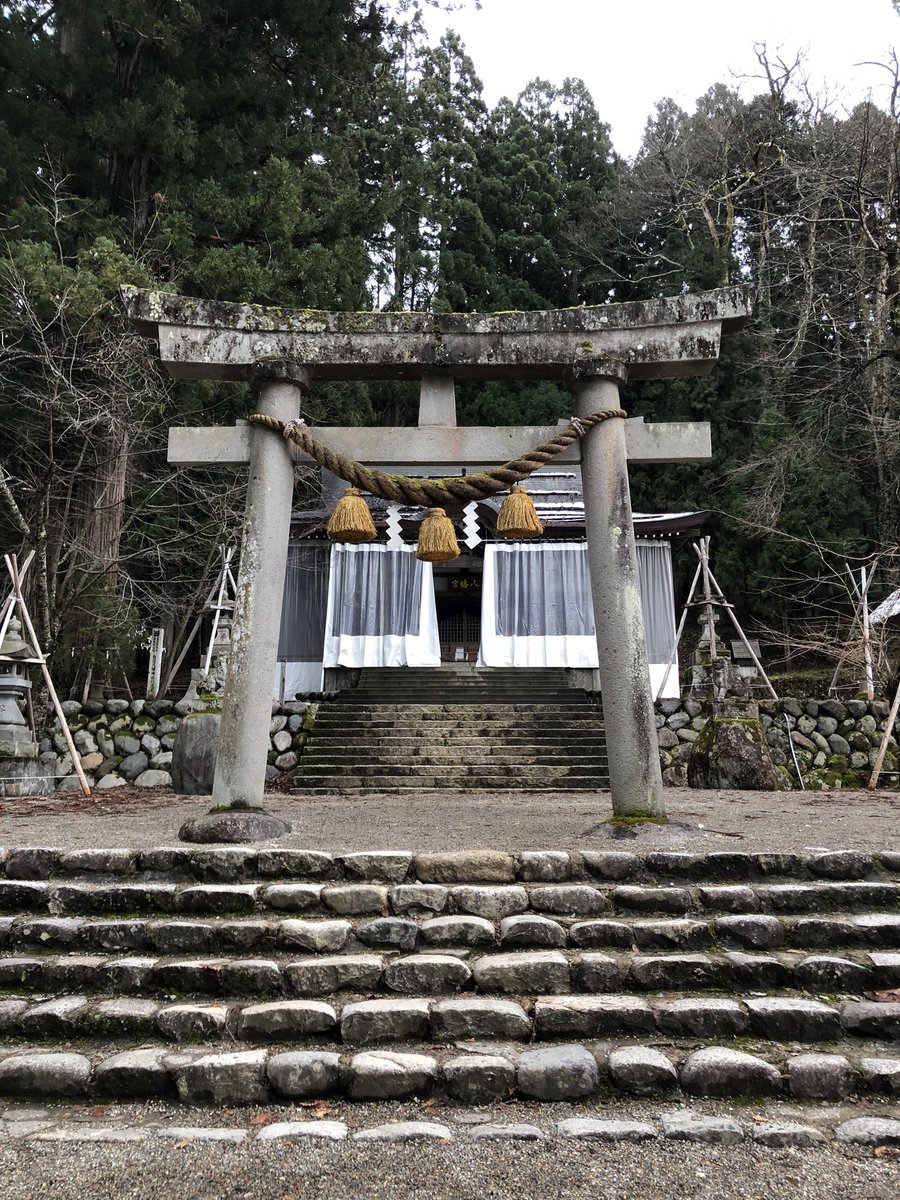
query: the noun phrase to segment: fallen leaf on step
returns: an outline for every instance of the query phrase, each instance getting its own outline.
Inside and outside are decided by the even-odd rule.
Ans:
[[[323,1118],[333,1113],[335,1108],[327,1100],[321,1099],[316,1100],[300,1102],[298,1106],[309,1109],[310,1115],[316,1118]]]
[[[249,1125],[255,1127],[268,1125],[272,1123],[277,1119],[274,1113],[259,1113],[250,1118]]]
[[[178,1149],[183,1148],[191,1144],[196,1140],[192,1137],[188,1137],[175,1143],[174,1148]]]

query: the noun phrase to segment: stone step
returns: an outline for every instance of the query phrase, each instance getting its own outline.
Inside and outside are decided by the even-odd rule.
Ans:
[[[398,780],[407,781],[409,791],[462,791],[493,792],[529,790],[554,792],[579,790],[598,791],[606,789],[609,783],[605,774],[585,776],[548,772],[541,768],[527,768],[514,774],[468,775],[439,775],[411,770],[407,774],[389,773],[367,776],[339,773],[331,773],[319,776],[313,773],[308,784],[317,786],[319,791],[344,794],[349,790],[369,791],[375,794],[389,792],[397,786]],[[291,788],[291,794],[302,794],[310,790],[306,783],[306,777],[301,773],[297,778],[297,785]]]
[[[591,753],[581,752],[578,756],[562,754],[544,754],[530,747],[525,747],[519,752],[502,752],[489,749],[473,748],[465,757],[466,768],[490,766],[533,766],[542,764],[549,767],[562,766],[606,766],[606,753],[604,749]],[[407,749],[389,749],[381,746],[377,749],[379,762],[384,765],[459,766],[459,748],[439,746],[424,746],[419,742]],[[368,763],[374,747],[338,745],[329,746],[311,742],[303,753],[303,765],[310,766],[352,767],[356,763]]]
[[[780,1098],[801,1100],[895,1095],[900,1065],[896,1059],[868,1055],[852,1061],[843,1054],[794,1054],[781,1049],[749,1053],[718,1045],[688,1052],[612,1044],[594,1049],[577,1042],[515,1051],[503,1046],[477,1053],[460,1046],[423,1054],[418,1043],[342,1054],[334,1045],[303,1050],[182,1048],[157,1043],[124,1050],[118,1045],[92,1046],[90,1054],[68,1051],[62,1053],[25,1045],[0,1051],[0,1096],[45,1100],[151,1099],[230,1107],[335,1097],[355,1101],[380,1101],[432,1096],[473,1105],[518,1099],[542,1102],[586,1102],[604,1095],[621,1100],[648,1097]],[[900,1121],[887,1121],[895,1141],[900,1140]],[[682,1121],[703,1120],[690,1113]]]
[[[395,735],[414,730],[423,736],[434,737],[445,735],[507,737],[558,737],[576,741],[582,737],[596,737],[603,734],[602,722],[598,720],[572,721],[555,713],[542,720],[490,721],[482,717],[469,717],[456,721],[444,716],[425,721],[414,717],[375,717],[356,720],[332,720],[315,725],[312,732],[314,736],[328,736],[349,730],[361,736],[369,732],[385,736]]]
[[[68,881],[115,877],[130,884],[145,876],[148,882],[195,880],[199,882],[290,881],[488,886],[492,888],[534,884],[586,884],[596,890],[609,890],[632,907],[648,907],[649,901],[662,897],[674,911],[706,904],[700,888],[714,888],[712,899],[727,900],[731,912],[755,905],[754,896],[776,897],[772,906],[778,911],[797,904],[802,911],[868,901],[880,894],[891,908],[898,907],[900,852],[818,851],[807,853],[720,851],[703,852],[658,850],[638,853],[622,850],[523,850],[515,852],[474,849],[421,853],[400,849],[330,853],[322,850],[275,846],[258,848],[239,846],[198,847],[178,844],[151,848],[86,848],[67,851],[51,846],[0,847],[0,881],[43,883],[58,878]],[[26,895],[44,896],[40,889]],[[656,884],[651,896],[645,891]]]
[[[402,715],[392,712],[387,714],[361,716],[355,719],[331,718],[325,721],[317,721],[313,728],[314,734],[351,729],[362,732],[368,730],[383,731],[416,729],[431,736],[444,731],[483,731],[487,734],[518,736],[537,733],[582,736],[588,730],[592,736],[603,730],[602,721],[598,718],[573,719],[557,713],[546,714],[540,718],[492,719],[485,715],[467,714],[456,721],[444,713],[424,719],[415,714]]]
[[[340,778],[342,773],[358,779],[388,779],[392,777],[419,774],[438,783],[441,779],[469,781],[472,776],[480,780],[499,779],[510,776],[527,779],[537,778],[543,782],[585,776],[593,780],[606,777],[605,765],[596,761],[565,762],[554,765],[542,762],[518,762],[502,763],[493,759],[487,763],[464,764],[449,762],[424,763],[417,761],[385,762],[380,756],[377,762],[355,759],[353,767],[343,762],[321,757],[311,763],[304,754],[299,767],[299,774],[304,777],[325,776]]]
[[[790,884],[659,886],[600,883],[440,885],[419,902],[415,883],[391,885],[371,882],[256,882],[226,883],[116,880],[108,882],[74,877],[68,880],[0,880],[0,913],[40,913],[78,915],[173,913],[184,915],[227,915],[305,910],[346,917],[393,912],[399,915],[417,907],[498,919],[528,912],[546,916],[590,918],[658,914],[672,918],[727,912],[735,925],[754,916],[811,915],[809,929],[819,928],[824,943],[862,936],[859,931],[869,922],[872,936],[893,938],[899,921],[900,883],[892,881],[815,882]],[[766,921],[758,921],[746,937],[766,939]],[[869,910],[855,921],[839,919],[855,910]],[[830,922],[816,926],[816,919]]]
[[[328,711],[317,716],[314,728],[404,724],[411,724],[425,728],[441,726],[477,725],[500,730],[533,729],[545,727],[557,721],[572,728],[582,728],[602,725],[603,715],[593,709],[568,707],[562,708],[507,706],[486,706],[480,709],[460,705],[441,707],[397,704],[374,706],[370,709],[355,707],[339,712]]]
[[[406,679],[432,679],[436,680],[477,678],[530,680],[553,679],[563,682],[571,682],[572,676],[567,668],[555,666],[542,666],[529,668],[488,666],[483,664],[446,662],[439,666],[403,667],[364,667],[359,678],[361,684],[371,681]]]
[[[354,721],[361,723],[366,721],[391,723],[398,717],[423,723],[435,721],[457,722],[469,720],[501,725],[505,724],[514,725],[523,721],[536,723],[552,717],[559,717],[574,724],[587,724],[601,718],[601,709],[594,705],[537,705],[520,701],[503,704],[494,703],[468,706],[434,704],[398,703],[388,706],[381,704],[367,706],[357,705],[343,707],[334,703],[322,707],[316,717],[316,725]]]
[[[400,885],[389,890],[389,906],[381,907],[383,888],[368,888],[375,896],[364,904],[370,911],[340,914],[351,888],[337,887],[328,898],[337,908],[320,905],[321,884],[271,884],[261,898],[266,905],[239,917],[196,915],[199,888],[204,888],[206,908],[233,903],[221,886],[190,888],[195,911],[159,917],[110,914],[55,916],[29,914],[0,918],[0,943],[6,955],[40,951],[152,951],[158,953],[208,952],[217,947],[245,950],[304,947],[311,950],[342,951],[352,945],[408,951],[440,945],[537,949],[706,951],[717,950],[804,952],[900,950],[900,913],[865,913],[826,917],[780,916],[764,913],[714,914],[715,908],[690,916],[635,916],[633,911],[589,916],[556,912],[553,907],[522,909],[527,894],[502,896],[501,889],[466,887],[449,889],[438,885]],[[544,899],[533,893],[533,904],[556,904],[559,892],[546,887]],[[893,969],[890,953],[877,965],[885,973]],[[126,900],[118,911],[138,907]],[[89,908],[82,898],[75,908]]]
[[[433,746],[445,746],[458,754],[468,751],[479,752],[515,753],[519,750],[534,751],[546,756],[566,757],[583,752],[606,752],[606,742],[604,733],[593,728],[589,732],[573,731],[556,726],[538,730],[520,730],[499,736],[492,729],[480,730],[476,727],[429,727],[424,729],[414,724],[402,724],[388,728],[349,730],[344,726],[315,732],[308,737],[307,745],[330,746],[347,750],[377,748],[404,750],[428,749]]]
[[[900,1004],[852,999],[838,1001],[786,994],[724,998],[695,995],[608,993],[535,995],[455,994],[455,988],[425,995],[412,984],[435,978],[439,967],[448,979],[451,964],[459,979],[463,960],[431,955],[426,962],[398,959],[388,965],[387,977],[396,986],[380,999],[350,987],[334,993],[309,988],[312,969],[335,974],[334,962],[288,964],[284,975],[300,987],[285,996],[271,986],[277,964],[261,960],[160,963],[157,978],[139,992],[54,991],[38,995],[23,990],[0,998],[0,1038],[7,1042],[23,1039],[58,1039],[67,1042],[155,1037],[176,1042],[240,1040],[258,1044],[330,1040],[358,1046],[401,1040],[444,1044],[472,1038],[524,1042],[578,1039],[669,1039],[674,1044],[700,1040],[760,1039],[768,1043],[840,1043],[845,1051],[856,1053],[855,1046],[894,1045],[893,1055],[900,1054]],[[179,987],[188,975],[205,984],[218,967],[219,987]],[[355,964],[356,985],[365,984],[366,963]]]
[[[383,946],[348,946],[348,930],[331,928],[341,922],[282,921],[273,939],[252,941],[258,931],[234,925],[221,931],[212,950],[201,957],[185,957],[190,951],[150,949],[57,954],[22,951],[0,957],[0,991],[48,994],[59,992],[220,995],[234,993],[275,996],[324,995],[347,990],[465,990],[516,995],[551,993],[614,993],[628,987],[646,991],[794,989],[811,993],[857,995],[896,988],[900,979],[900,955],[888,950],[820,954],[799,952],[689,952],[555,949],[548,950],[461,946],[459,928],[448,932],[447,918],[422,925],[422,945],[387,951]],[[186,945],[196,932],[176,926],[149,931],[156,946]],[[877,1005],[882,1020],[900,1035],[900,1004],[886,1001]],[[245,936],[251,947],[233,944]],[[486,936],[471,919],[466,924]],[[334,947],[343,938],[344,953]]]
[[[288,795],[300,797],[390,797],[399,796],[415,798],[421,796],[438,799],[449,795],[462,795],[466,794],[491,795],[520,794],[524,787],[523,783],[510,776],[504,781],[494,781],[488,786],[476,779],[468,782],[438,783],[418,780],[415,775],[409,775],[402,784],[395,781],[391,784],[380,783],[377,787],[361,780],[340,780],[333,775],[321,780],[314,778],[290,789]],[[529,781],[527,785],[528,794],[555,796],[570,796],[586,794],[598,795],[609,791],[609,780],[601,777],[584,786],[557,782],[543,787]]]
[[[344,725],[315,731],[308,741],[337,742],[344,744],[382,743],[393,741],[418,745],[445,742],[455,745],[488,743],[500,749],[522,745],[535,745],[551,752],[556,746],[563,753],[584,746],[604,746],[604,732],[593,727],[588,731],[573,730],[555,723],[545,728],[530,730],[520,728],[498,735],[494,729],[475,726],[449,725],[445,727],[434,724],[424,728],[413,723],[400,723],[388,727],[353,729]]]
[[[478,1105],[477,1113],[453,1103],[438,1109],[433,1101],[424,1120],[416,1096],[390,1104],[388,1122],[380,1109],[372,1110],[331,1097],[324,1101],[327,1118],[296,1107],[296,1100],[273,1091],[266,1102],[284,1105],[283,1120],[271,1121],[271,1112],[255,1112],[253,1104],[222,1112],[186,1108],[182,1120],[155,1102],[133,1102],[130,1096],[104,1096],[104,1103],[93,1108],[63,1099],[49,1106],[13,1099],[0,1109],[0,1132],[23,1152],[39,1144],[45,1178],[50,1174],[50,1156],[76,1143],[78,1170],[89,1170],[95,1162],[107,1171],[117,1143],[142,1143],[141,1166],[149,1170],[150,1156],[175,1146],[203,1147],[206,1177],[192,1171],[191,1180],[218,1178],[237,1145],[251,1146],[256,1170],[267,1165],[266,1150],[282,1167],[285,1144],[300,1144],[311,1156],[328,1144],[327,1170],[356,1170],[367,1148],[383,1171],[390,1165],[393,1195],[413,1194],[419,1181],[418,1159],[412,1160],[405,1183],[397,1178],[397,1158],[386,1159],[392,1145],[426,1144],[450,1172],[473,1153],[494,1145],[502,1155],[505,1143],[541,1143],[554,1151],[554,1169],[560,1173],[577,1161],[582,1142],[630,1149],[640,1143],[642,1156],[656,1144],[688,1143],[716,1156],[716,1166],[729,1165],[728,1148],[753,1150],[749,1172],[744,1157],[741,1168],[755,1179],[765,1160],[758,1155],[766,1149],[806,1152],[804,1167],[821,1170],[823,1165],[808,1152],[828,1153],[835,1143],[844,1151],[845,1177],[858,1193],[862,1154],[893,1154],[900,1140],[900,1109],[855,1096],[843,1108],[790,1098],[788,1113],[783,1098],[755,1099],[752,1119],[747,1119],[744,1102],[723,1116],[721,1100],[692,1099],[690,1108],[676,1107],[677,1099],[658,1104],[629,1094],[578,1101],[578,1117],[565,1105],[505,1099]],[[603,1180],[622,1177],[617,1154],[604,1167],[594,1158],[593,1193],[602,1192]],[[824,1165],[830,1187],[835,1188],[835,1155]],[[301,1105],[315,1108],[322,1102],[299,1099]],[[876,1161],[875,1167],[883,1179],[886,1165]],[[53,1172],[54,1180],[67,1169],[64,1165]],[[776,1173],[786,1156],[778,1153]],[[351,1147],[341,1159],[341,1143]]]
[[[341,697],[342,707],[348,710],[360,706],[376,707],[394,703],[407,704],[454,704],[465,707],[471,704],[486,707],[496,704],[526,704],[540,706],[547,704],[568,708],[582,708],[591,703],[586,696],[581,696],[574,692],[526,689],[519,685],[518,688],[433,688],[387,688],[383,690],[352,692]],[[528,696],[523,698],[524,689],[528,691]]]

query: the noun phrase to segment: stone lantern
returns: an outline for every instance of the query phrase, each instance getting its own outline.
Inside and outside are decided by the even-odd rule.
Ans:
[[[22,668],[27,664],[37,660],[36,650],[21,637],[21,624],[14,615],[9,623],[6,635],[0,647],[0,751],[4,756],[19,759],[33,759],[37,757],[38,748],[22,710],[32,685]]]

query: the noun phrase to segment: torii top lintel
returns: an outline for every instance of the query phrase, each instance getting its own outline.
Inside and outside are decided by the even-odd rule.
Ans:
[[[721,335],[745,324],[752,312],[752,290],[740,285],[710,291],[645,301],[533,312],[471,313],[324,312],[205,300],[127,287],[120,289],[127,316],[144,332],[158,339],[161,360],[174,377],[185,378],[247,379],[259,362],[290,361],[308,368],[313,379],[415,378],[439,370],[460,378],[566,378],[591,368],[591,363],[616,362],[635,380],[708,374],[718,358]]]

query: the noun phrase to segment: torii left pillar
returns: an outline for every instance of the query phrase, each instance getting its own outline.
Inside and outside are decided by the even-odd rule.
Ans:
[[[294,471],[289,443],[258,425],[251,432],[249,475],[229,662],[222,703],[219,741],[212,796],[213,812],[186,824],[179,835],[189,841],[241,841],[278,837],[290,831],[290,824],[261,809],[260,781],[264,779],[272,711],[272,665],[276,660],[291,521]],[[305,368],[286,362],[266,362],[255,366],[256,411],[288,421],[299,418],[303,391],[310,379]]]

